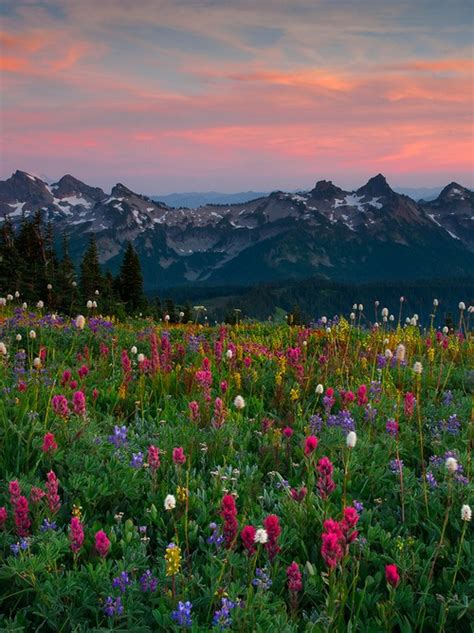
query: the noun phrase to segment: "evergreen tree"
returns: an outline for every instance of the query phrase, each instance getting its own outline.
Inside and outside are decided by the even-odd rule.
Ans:
[[[80,286],[81,292],[84,302],[94,299],[96,289],[97,290],[101,291],[103,287],[103,279],[100,267],[98,251],[95,237],[92,233],[88,247],[84,254],[80,267]]]
[[[62,258],[58,265],[56,284],[57,288],[56,293],[58,305],[59,309],[64,312],[71,312],[80,307],[77,304],[77,288],[74,286],[75,282],[75,268],[69,253],[68,237],[63,233],[62,250]]]
[[[16,246],[15,235],[10,217],[6,216],[0,231],[0,287],[3,293],[12,292],[17,290],[21,290],[21,258]]]
[[[143,277],[139,258],[131,242],[127,242],[123,260],[118,278],[118,283],[120,296],[126,307],[128,313],[132,313],[144,308],[146,301],[143,290]]]
[[[47,259],[45,239],[43,229],[41,211],[37,211],[29,221],[23,216],[19,232],[15,241],[15,247],[21,258],[20,272],[22,289],[21,287],[22,296],[28,300],[46,299],[47,285],[46,265]]]

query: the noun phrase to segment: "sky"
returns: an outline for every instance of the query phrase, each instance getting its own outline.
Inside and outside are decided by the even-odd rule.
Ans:
[[[346,188],[355,188],[380,171],[392,185],[422,187],[443,185],[454,180],[466,186],[474,185],[473,92],[473,49],[474,5],[471,0],[82,0],[4,0],[0,5],[0,133],[0,179],[19,168],[55,180],[66,173],[109,190],[117,181],[146,194],[191,191],[291,190],[310,187],[319,179],[328,179]]]

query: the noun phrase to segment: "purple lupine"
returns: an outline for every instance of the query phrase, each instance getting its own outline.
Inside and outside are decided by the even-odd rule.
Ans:
[[[183,628],[187,628],[192,626],[192,603],[189,601],[183,602],[179,601],[176,609],[172,612],[171,617],[177,625]]]

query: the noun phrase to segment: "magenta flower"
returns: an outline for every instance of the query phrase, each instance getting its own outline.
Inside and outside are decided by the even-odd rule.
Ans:
[[[3,506],[1,507],[0,508],[0,529],[4,529],[7,519],[8,516],[6,508]]]
[[[175,447],[173,450],[172,456],[173,462],[177,465],[183,465],[186,461],[186,457],[184,453],[184,451],[182,447]]]
[[[154,474],[160,465],[159,449],[153,445],[150,445],[148,449],[147,459],[150,469]]]
[[[46,493],[48,505],[50,510],[53,514],[57,513],[61,506],[60,498],[58,494],[59,481],[58,480],[55,473],[51,469],[51,471],[47,473],[47,480],[46,484],[47,494]]]
[[[53,433],[49,432],[45,434],[43,438],[42,451],[46,453],[53,452],[57,450],[58,446],[55,440],[55,437]]]
[[[245,525],[241,532],[241,536],[242,542],[249,556],[253,555],[255,552],[255,538],[256,530],[254,526],[250,525]]]
[[[223,497],[221,505],[221,515],[224,520],[223,529],[223,533],[227,549],[228,548],[233,547],[238,531],[237,512],[234,497],[228,494]]]
[[[385,573],[386,581],[390,586],[395,588],[399,584],[400,578],[396,564],[389,564],[385,566]]]
[[[111,543],[107,536],[103,530],[99,530],[95,536],[95,548],[99,555],[104,559],[110,549]]]
[[[300,571],[299,567],[297,563],[293,561],[287,568],[286,572],[288,581],[288,588],[291,593],[296,593],[302,590],[303,586],[302,579],[302,575]]]
[[[78,553],[82,546],[84,539],[84,533],[83,526],[81,522],[76,516],[71,519],[69,537],[71,550],[76,554]],[[96,549],[97,547],[97,534],[96,536]]]
[[[52,399],[52,405],[54,413],[60,417],[65,418],[69,415],[69,410],[68,401],[66,397],[62,395],[55,395]]]
[[[279,520],[278,516],[272,514],[266,517],[263,523],[265,530],[267,531],[268,539],[265,545],[270,561],[274,561],[273,560],[280,550],[280,548],[278,544],[278,540],[281,533],[281,528],[279,524]]]
[[[11,501],[12,506],[15,506],[18,500],[21,495],[21,488],[18,481],[16,480],[12,480],[9,484],[10,501]]]
[[[85,395],[83,391],[76,391],[73,396],[73,407],[75,415],[80,415],[84,416],[86,413],[86,400]]]
[[[31,521],[29,515],[29,508],[28,501],[25,496],[20,496],[17,500],[14,509],[14,519],[18,536],[23,537],[28,536],[30,525],[31,527]]]
[[[318,443],[318,439],[314,436],[308,436],[305,440],[304,452],[305,456],[310,456],[316,450]]]

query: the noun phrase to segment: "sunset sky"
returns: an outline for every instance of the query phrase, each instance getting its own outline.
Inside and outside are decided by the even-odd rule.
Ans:
[[[55,179],[66,173],[107,189],[119,180],[139,192],[154,194],[176,191],[231,191],[305,188],[326,177],[347,188],[361,185],[370,176],[381,171],[394,186],[437,186],[455,180],[467,186],[474,185],[472,32],[474,17],[472,0],[185,0],[3,0],[0,6],[1,28],[1,179],[18,168]]]

